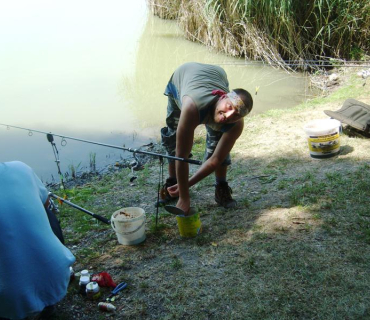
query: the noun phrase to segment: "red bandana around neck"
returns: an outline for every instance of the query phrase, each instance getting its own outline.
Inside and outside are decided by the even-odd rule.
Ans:
[[[220,97],[219,99],[220,99],[224,98],[227,94],[225,91],[221,90],[213,90],[212,93],[212,95],[216,95]]]

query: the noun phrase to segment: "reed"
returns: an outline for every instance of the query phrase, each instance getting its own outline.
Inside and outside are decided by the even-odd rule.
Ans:
[[[167,0],[147,0],[147,2],[152,11],[153,14],[163,19],[174,20],[172,19],[177,19],[177,11],[181,2],[176,0],[175,1]]]
[[[94,152],[90,152],[89,156],[90,172],[96,172],[96,153]]]
[[[351,60],[357,60],[368,54],[370,47],[369,39],[370,35],[370,2],[363,0],[313,0],[308,2],[287,0],[263,0],[257,1],[243,0],[147,0],[154,14],[162,18],[177,19],[188,40],[200,42],[230,55],[284,65],[285,60],[301,61],[306,60],[321,60],[325,58],[331,58]]]

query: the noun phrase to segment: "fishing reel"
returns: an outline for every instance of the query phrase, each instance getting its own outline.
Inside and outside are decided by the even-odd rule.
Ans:
[[[49,204],[48,209],[55,214],[58,214],[59,212],[59,208],[57,204],[50,198],[49,199]]]

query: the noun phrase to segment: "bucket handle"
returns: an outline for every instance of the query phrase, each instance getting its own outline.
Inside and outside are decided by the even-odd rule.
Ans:
[[[142,228],[145,223],[145,219],[144,219],[140,226],[139,226],[135,229],[131,231],[127,232],[120,232],[116,231],[114,224],[114,221],[111,221],[112,227],[115,232],[123,235],[128,235],[132,234],[136,232],[140,229]]]

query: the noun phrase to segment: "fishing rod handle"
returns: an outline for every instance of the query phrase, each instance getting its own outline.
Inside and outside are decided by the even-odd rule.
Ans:
[[[188,159],[184,159],[185,162],[190,162],[188,163],[200,165],[202,164],[202,162],[198,160]]]
[[[98,220],[99,220],[104,223],[110,225],[111,223],[112,222],[108,219],[104,217],[94,214],[93,217],[97,219]]]
[[[49,192],[49,196],[59,200],[63,203],[65,203],[69,205],[74,208],[86,213],[98,220],[102,222],[110,225],[111,224],[110,220],[106,218],[91,212],[79,206],[54,194],[51,192]]]

